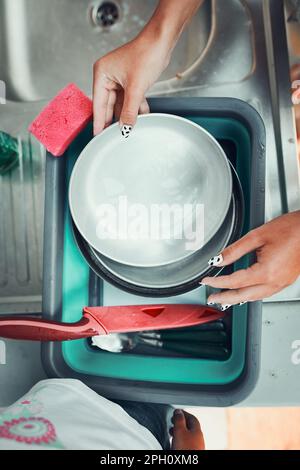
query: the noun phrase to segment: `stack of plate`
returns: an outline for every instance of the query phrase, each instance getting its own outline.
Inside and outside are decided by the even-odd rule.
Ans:
[[[217,274],[220,270],[208,267],[208,261],[240,236],[244,210],[242,189],[236,173],[219,144],[209,133],[189,120],[174,115],[158,114],[139,116],[136,126],[128,139],[123,138],[116,123],[91,141],[78,158],[71,176],[69,191],[69,203],[74,225],[74,232],[78,245],[92,269],[100,276],[121,288],[136,294],[156,296],[175,295],[188,291],[198,286],[201,278],[208,274]]]

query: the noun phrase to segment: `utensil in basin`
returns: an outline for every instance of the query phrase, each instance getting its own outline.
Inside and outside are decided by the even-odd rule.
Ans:
[[[0,318],[0,337],[29,340],[48,341],[61,341],[78,339],[114,333],[132,332],[141,331],[167,329],[198,325],[219,319],[223,317],[223,313],[210,307],[199,305],[191,305],[179,304],[177,305],[155,305],[99,307],[84,307],[82,319],[75,323],[65,323],[25,317],[19,317],[13,316]]]

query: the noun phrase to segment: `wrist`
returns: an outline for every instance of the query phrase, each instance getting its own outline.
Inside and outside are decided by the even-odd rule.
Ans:
[[[202,4],[204,0],[160,0],[158,6],[150,20],[141,33],[142,35],[160,43],[164,50],[171,52],[175,46],[181,34],[186,26],[197,10]]]
[[[172,51],[177,42],[182,30],[179,25],[173,25],[168,21],[167,17],[162,16],[161,15],[159,19],[154,16],[141,32],[142,36],[149,41],[159,43],[163,50],[164,51]]]
[[[159,58],[164,68],[168,65],[173,49],[175,46],[177,41],[174,37],[172,33],[165,28],[163,24],[159,22],[155,24],[154,20],[153,22],[148,23],[145,27],[134,40],[135,44],[136,42],[138,52],[142,55],[150,50],[152,50]]]

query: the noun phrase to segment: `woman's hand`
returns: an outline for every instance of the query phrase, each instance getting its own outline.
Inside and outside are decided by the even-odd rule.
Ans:
[[[136,120],[138,113],[146,113],[150,111],[145,98],[146,93],[167,66],[176,43],[186,25],[203,2],[202,0],[160,0],[158,6],[149,22],[138,36],[130,42],[99,59],[94,65],[93,101],[94,105],[94,134],[98,134],[106,127],[111,124],[113,117],[120,121],[121,132],[127,138]]]
[[[121,130],[124,125],[123,133],[126,138],[135,122],[138,114],[149,113],[149,108],[145,96],[147,91],[157,79],[168,64],[170,54],[166,47],[160,40],[148,34],[144,34],[127,44],[113,51],[97,61],[94,66],[94,79],[93,94],[94,116],[94,134],[98,134],[106,127],[111,124],[113,117],[120,121]]]
[[[250,232],[245,236],[227,248],[220,254],[210,260],[208,264],[218,266],[228,266],[250,252],[256,251],[257,262],[247,269],[237,271],[230,275],[214,277],[205,277],[200,283],[216,288],[229,289],[219,293],[211,295],[208,299],[208,304],[221,304],[224,309],[231,305],[262,299],[273,295],[296,281],[300,274],[300,211],[281,216],[262,226]]]
[[[196,417],[182,410],[176,409],[174,412],[172,419],[173,427],[170,431],[171,436],[173,437],[172,442],[172,450],[205,450],[205,446],[204,439],[199,421]]]

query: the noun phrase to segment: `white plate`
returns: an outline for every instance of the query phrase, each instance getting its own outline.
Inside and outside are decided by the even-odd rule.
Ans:
[[[137,123],[128,139],[124,139],[120,132],[118,124],[112,125],[92,140],[82,152],[75,165],[71,176],[69,190],[69,201],[72,217],[80,233],[93,248],[108,258],[120,263],[132,266],[149,267],[166,265],[183,259],[200,249],[212,239],[224,220],[229,208],[232,192],[232,177],[230,167],[224,152],[216,140],[205,130],[189,120],[176,116],[164,114],[150,114],[138,117]],[[191,245],[185,234],[192,232],[198,235]],[[172,211],[176,204],[177,213]],[[203,234],[198,228],[203,228]]]

